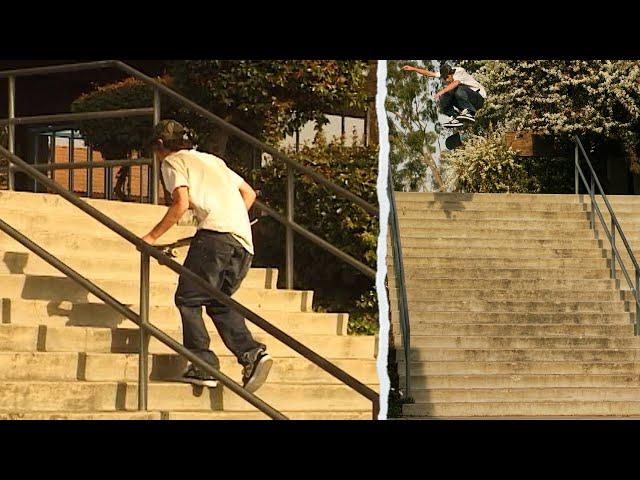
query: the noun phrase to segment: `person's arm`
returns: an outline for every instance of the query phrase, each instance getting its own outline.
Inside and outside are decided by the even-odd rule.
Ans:
[[[240,185],[239,190],[248,211],[250,210],[257,197],[257,193],[255,191],[250,185],[243,181]]]
[[[165,215],[159,223],[146,235],[141,239],[152,245],[165,233],[174,225],[175,225],[189,208],[189,200],[188,187],[182,186],[175,189],[172,194],[172,203]]]
[[[435,78],[439,77],[439,74],[427,70],[412,66],[408,65],[402,66],[402,70],[407,71],[414,71],[422,75],[429,77]]]
[[[435,97],[438,98],[442,95],[456,88],[460,85],[460,80],[456,80],[452,82],[435,94]]]

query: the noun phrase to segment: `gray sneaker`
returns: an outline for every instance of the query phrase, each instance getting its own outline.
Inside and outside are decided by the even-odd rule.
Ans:
[[[214,388],[218,386],[218,381],[212,376],[206,373],[199,369],[195,366],[191,364],[189,366],[182,376],[181,381],[192,384],[201,386],[205,386],[210,388]]]
[[[244,366],[243,371],[243,385],[246,390],[250,392],[254,392],[260,388],[265,382],[273,363],[272,359],[266,352],[265,347],[260,347],[252,351],[246,352],[242,357],[241,361]]]

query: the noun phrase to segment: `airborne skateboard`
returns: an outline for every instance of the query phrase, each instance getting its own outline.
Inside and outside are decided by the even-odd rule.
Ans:
[[[172,258],[176,258],[178,256],[177,249],[189,245],[194,237],[193,236],[179,239],[174,242],[167,244],[161,244],[155,245],[161,252],[168,256]],[[252,226],[257,223],[258,219],[255,219],[249,223]]]
[[[473,124],[469,122],[463,122],[462,126],[456,127],[442,127],[452,132],[445,140],[445,145],[448,150],[453,150],[463,145],[463,144],[469,137],[469,132],[468,128]]]

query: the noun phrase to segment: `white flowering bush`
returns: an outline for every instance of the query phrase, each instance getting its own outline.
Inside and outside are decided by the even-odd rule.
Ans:
[[[471,193],[522,193],[531,191],[531,181],[524,168],[518,162],[517,153],[508,146],[502,133],[495,131],[491,131],[486,138],[478,135],[473,135],[460,147],[454,150],[442,153],[441,162],[446,188],[449,191]]]
[[[632,169],[640,172],[640,166],[637,160],[640,143],[640,66],[636,61],[585,60],[536,60],[532,61],[473,61],[465,65],[488,90],[487,104],[478,114],[478,125],[498,124],[507,131],[528,130],[551,136],[558,141],[566,143],[570,137],[577,134],[590,146],[595,147],[608,139],[620,141],[632,162]]]

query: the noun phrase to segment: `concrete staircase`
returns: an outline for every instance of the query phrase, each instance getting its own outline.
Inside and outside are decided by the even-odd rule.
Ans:
[[[635,306],[625,281],[611,280],[608,242],[603,234],[589,229],[589,198],[575,195],[543,195],[396,193],[411,326],[410,366],[413,403],[402,406],[404,417],[499,417],[640,416],[640,341],[633,333]],[[640,253],[640,197],[617,196],[610,199],[632,246]],[[390,304],[401,385],[405,382],[404,354],[400,340],[396,285],[390,248],[388,258]]]
[[[125,319],[9,237],[0,232],[0,295],[2,302],[0,333],[0,419],[263,419],[267,417],[234,394],[221,386],[212,390],[169,381],[184,370],[186,362],[155,339],[150,340],[149,412],[137,412],[138,326]],[[1,218],[77,270],[136,312],[139,299],[139,251],[111,231],[55,195],[9,192],[0,192]],[[375,337],[347,336],[347,313],[317,313],[312,310],[313,292],[276,289],[278,271],[268,268],[253,268],[234,298],[376,390],[378,385],[375,357],[377,346]],[[371,419],[371,403],[278,341],[248,323],[256,338],[267,344],[274,361],[269,380],[256,394],[292,419]],[[182,341],[180,317],[172,302],[177,280],[175,273],[151,260],[150,322]],[[163,216],[166,207],[92,200],[91,204],[140,236],[145,233]],[[221,359],[222,371],[239,382],[241,375],[240,367],[219,339],[211,321],[204,315],[212,337],[212,347]],[[192,226],[177,226],[162,238],[163,243],[194,234]],[[180,263],[187,249],[181,249]]]

